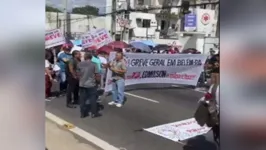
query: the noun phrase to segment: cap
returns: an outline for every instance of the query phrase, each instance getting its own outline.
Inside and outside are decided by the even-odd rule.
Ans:
[[[64,50],[71,51],[72,47],[73,49],[73,44],[71,43],[66,43],[64,44],[63,44],[61,48]]]

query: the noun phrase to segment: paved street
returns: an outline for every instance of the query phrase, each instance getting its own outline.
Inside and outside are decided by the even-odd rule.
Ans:
[[[211,132],[206,135],[197,137],[184,142],[184,144],[176,143],[161,137],[142,130],[142,129],[186,119],[192,118],[197,105],[197,100],[204,94],[193,90],[185,88],[152,88],[148,85],[137,86],[138,90],[133,90],[137,87],[130,88],[131,90],[127,91],[127,101],[124,107],[121,108],[111,107],[107,105],[111,98],[109,95],[103,102],[105,107],[102,113],[102,117],[93,119],[89,118],[83,119],[79,119],[79,109],[70,109],[65,107],[65,97],[58,98],[46,103],[46,110],[51,113],[94,135],[116,147],[120,148],[124,148],[127,150],[215,150],[216,148],[212,141],[212,136]],[[160,87],[159,85],[154,87]]]
[[[56,125],[56,124],[48,120],[47,119],[45,123],[46,131],[46,150],[101,150],[98,148],[93,146],[89,143],[81,138],[78,137],[74,135],[65,129]]]

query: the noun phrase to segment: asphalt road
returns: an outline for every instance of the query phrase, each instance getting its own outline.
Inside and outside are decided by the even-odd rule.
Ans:
[[[192,117],[197,106],[197,100],[204,94],[193,90],[185,88],[168,88],[158,85],[154,87],[158,88],[152,88],[148,85],[143,85],[136,87],[130,88],[127,92],[141,97],[135,97],[128,95],[126,104],[121,108],[111,107],[106,104],[112,99],[108,95],[103,102],[105,107],[102,112],[103,116],[99,118],[91,119],[92,118],[80,119],[79,116],[79,109],[70,109],[65,107],[65,97],[58,98],[46,103],[46,110],[94,135],[116,147],[122,147],[128,150],[216,150],[216,146],[213,142],[211,133],[184,141],[184,144],[176,143],[161,137],[142,130],[142,129],[173,122],[188,119]],[[139,98],[144,97],[146,98]]]

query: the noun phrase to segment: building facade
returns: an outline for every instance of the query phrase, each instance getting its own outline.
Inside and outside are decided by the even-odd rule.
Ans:
[[[56,29],[60,29],[63,33],[69,33],[73,38],[77,38],[81,35],[89,31],[94,29],[94,27],[99,28],[104,28],[106,27],[105,22],[105,17],[99,17],[89,16],[77,14],[69,14],[69,17],[67,18],[64,13],[48,12],[46,12],[46,30]],[[66,28],[68,27],[69,29]]]

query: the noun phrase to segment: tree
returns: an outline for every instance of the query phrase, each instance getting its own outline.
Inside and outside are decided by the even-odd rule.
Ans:
[[[91,15],[98,15],[99,13],[99,9],[93,6],[87,5],[88,6],[80,7],[73,8],[72,13],[75,14]]]
[[[59,9],[46,5],[46,12],[63,12],[59,10]]]

